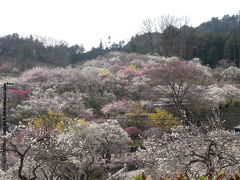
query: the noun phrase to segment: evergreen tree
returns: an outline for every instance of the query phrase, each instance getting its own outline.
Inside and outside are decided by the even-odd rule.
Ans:
[[[237,66],[239,66],[239,45],[238,47],[239,43],[238,41],[239,37],[239,34],[238,36],[235,29],[232,29],[228,34],[226,37],[224,47],[224,58],[230,59],[234,61]]]

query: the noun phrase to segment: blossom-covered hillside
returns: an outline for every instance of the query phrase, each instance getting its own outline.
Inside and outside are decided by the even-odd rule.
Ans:
[[[122,166],[123,162],[137,164],[132,160],[134,152],[140,147],[144,151],[138,151],[137,158],[139,163],[157,165],[153,168],[147,165],[142,168],[157,170],[159,167],[163,170],[177,160],[173,154],[181,147],[191,147],[193,151],[197,151],[196,147],[204,149],[193,156],[205,153],[204,148],[221,147],[225,145],[220,144],[208,146],[210,141],[205,139],[214,139],[214,143],[223,136],[216,137],[218,130],[211,131],[210,124],[219,125],[219,117],[215,117],[220,108],[220,113],[226,108],[238,106],[240,92],[239,85],[240,77],[238,68],[230,66],[230,64],[220,65],[215,69],[202,65],[200,59],[196,58],[190,61],[183,60],[176,57],[171,58],[114,52],[105,55],[79,65],[64,67],[35,67],[24,72],[18,77],[2,77],[1,84],[9,82],[14,84],[7,90],[8,104],[9,108],[7,117],[8,125],[8,135],[1,138],[7,142],[7,170],[0,173],[7,178],[13,179],[17,177],[21,179],[29,177],[71,179],[76,176],[90,178],[99,170],[104,175],[116,167]],[[191,170],[185,169],[188,163],[195,159],[190,158],[186,161],[178,161],[183,164],[172,168],[176,173],[180,173],[185,170],[195,176],[198,167],[193,166]],[[173,127],[183,127],[181,133],[185,133],[185,137],[172,132]],[[234,134],[221,129],[222,135],[227,134],[227,137],[234,137]],[[196,127],[197,134],[189,133],[189,126]],[[152,140],[144,140],[156,137],[160,138],[158,144],[154,144]],[[210,167],[204,168],[207,163],[203,163],[201,173],[208,172]],[[207,134],[201,131],[199,126],[208,127]],[[224,163],[220,166],[210,166],[219,170],[224,169]],[[151,155],[157,148],[163,148],[161,152]],[[191,141],[197,142],[199,138],[199,146],[191,145]],[[167,165],[163,168],[158,166],[160,162]],[[174,146],[175,140],[183,145]],[[179,157],[183,158],[184,153],[179,151]],[[236,150],[229,156],[236,157]],[[167,160],[160,156],[165,152]],[[171,146],[166,146],[166,142],[172,142]],[[185,156],[192,156],[191,152],[187,152]],[[124,157],[131,151],[131,157]],[[116,165],[116,158],[122,165]],[[159,162],[152,162],[158,158]],[[232,164],[236,170],[235,162]],[[151,151],[145,150],[152,147]],[[173,153],[168,153],[171,148]],[[227,150],[232,151],[230,146]]]
[[[171,58],[114,52],[87,62],[82,65],[70,66],[65,68],[37,67],[24,72],[18,78],[8,79],[3,78],[2,82],[11,81],[19,91],[8,90],[10,94],[20,96],[22,89],[31,90],[30,97],[23,101],[17,106],[22,110],[28,110],[32,108],[30,111],[36,113],[36,111],[48,110],[61,111],[74,118],[91,114],[91,116],[113,115],[115,116],[120,113],[125,113],[130,105],[134,102],[138,102],[145,106],[152,107],[156,104],[160,104],[162,98],[168,98],[173,104],[171,111],[181,117],[181,109],[197,108],[201,105],[209,108],[218,106],[221,102],[224,104],[239,94],[237,81],[238,77],[237,73],[239,69],[235,67],[230,67],[227,69],[217,72],[206,66],[201,65],[200,61],[196,59],[189,61],[180,60],[175,57]]]

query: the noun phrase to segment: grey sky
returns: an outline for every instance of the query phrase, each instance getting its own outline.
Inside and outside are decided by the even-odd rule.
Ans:
[[[97,46],[101,40],[106,41],[108,36],[111,36],[112,41],[129,40],[130,37],[140,32],[140,26],[142,21],[147,18],[152,18],[167,14],[178,16],[189,16],[191,26],[196,26],[203,22],[208,20],[212,17],[221,17],[226,14],[236,14],[240,9],[240,0],[230,0],[226,1],[216,0],[0,0],[0,20],[1,24],[0,33],[1,36],[15,32],[27,36],[31,34],[50,37],[60,40],[66,41],[70,44],[82,44],[88,49],[93,46]]]

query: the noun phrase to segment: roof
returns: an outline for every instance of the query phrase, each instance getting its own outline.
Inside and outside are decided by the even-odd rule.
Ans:
[[[240,125],[233,127],[233,129],[240,129]]]

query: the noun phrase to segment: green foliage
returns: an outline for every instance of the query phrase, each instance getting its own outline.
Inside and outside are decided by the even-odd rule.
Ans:
[[[240,99],[238,98],[231,98],[233,99],[228,99],[228,101],[224,103],[220,103],[219,106],[222,108],[226,108],[239,107],[240,105]]]
[[[140,175],[135,175],[137,176],[133,176],[132,179],[133,180],[142,180],[142,176]]]
[[[142,144],[141,140],[138,136],[138,138],[133,138],[132,140],[132,144],[131,142],[130,146],[135,147],[136,147]]]
[[[98,169],[94,169],[96,170],[93,170],[90,174],[89,180],[97,180],[98,179],[99,180],[107,178],[106,177],[106,172],[104,170]]]
[[[238,98],[233,98],[229,105],[232,106],[238,106],[239,108],[240,104],[240,99]]]

